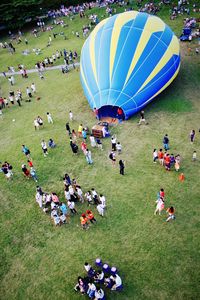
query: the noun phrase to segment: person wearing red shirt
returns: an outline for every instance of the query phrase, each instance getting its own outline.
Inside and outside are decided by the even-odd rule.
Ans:
[[[87,217],[92,224],[96,223],[96,219],[95,219],[93,214],[92,211],[88,210],[86,211]]]
[[[27,162],[28,162],[29,167],[33,167],[33,165],[32,161],[28,160]]]

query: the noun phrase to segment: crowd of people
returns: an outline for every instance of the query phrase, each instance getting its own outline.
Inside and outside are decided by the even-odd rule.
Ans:
[[[66,173],[63,178],[64,188],[64,194],[65,200],[61,201],[57,193],[53,192],[49,193],[48,192],[44,192],[40,186],[36,186],[36,193],[35,197],[36,201],[41,209],[46,213],[50,215],[53,222],[56,226],[64,224],[69,223],[70,216],[79,215],[75,205],[86,203],[88,207],[95,206],[100,216],[104,217],[106,206],[106,199],[104,195],[96,192],[94,188],[84,193],[81,187],[77,182],[76,179],[71,179],[69,175]],[[97,221],[91,208],[80,214],[80,225],[83,230],[88,230],[91,224],[95,224]],[[28,178],[32,176],[30,171],[24,170],[28,173],[25,174]],[[28,162],[31,162],[29,158]],[[37,175],[35,180],[37,180]]]
[[[74,288],[75,292],[79,292],[83,295],[87,295],[90,299],[96,300],[100,299],[103,300],[107,299],[103,288],[101,287],[105,287],[109,292],[109,290],[114,291],[121,291],[123,288],[122,280],[118,273],[118,271],[116,267],[111,267],[106,263],[102,263],[101,259],[97,258],[95,262],[96,266],[99,269],[95,270],[88,262],[85,262],[84,267],[86,274],[83,278],[83,276],[79,276],[77,280],[77,282]]]

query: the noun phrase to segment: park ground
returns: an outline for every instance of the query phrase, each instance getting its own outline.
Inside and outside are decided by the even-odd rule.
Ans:
[[[200,59],[195,53],[196,42],[189,44],[192,51],[188,51],[188,44],[181,44],[182,63],[178,78],[159,97],[146,108],[145,112],[149,125],[137,127],[138,115],[112,129],[123,146],[123,152],[120,157],[126,161],[125,177],[119,175],[118,167],[112,167],[108,158],[110,147],[110,139],[103,140],[104,151],[92,150],[94,165],[88,166],[81,152],[77,157],[72,155],[65,129],[69,110],[73,111],[75,118],[71,127],[77,130],[79,122],[91,128],[95,123],[95,119],[84,96],[80,83],[78,70],[71,71],[65,76],[58,70],[46,71],[44,82],[35,74],[30,74],[28,79],[23,79],[19,76],[15,76],[16,82],[14,89],[20,87],[25,97],[25,87],[35,81],[40,100],[36,102],[36,96],[31,103],[22,102],[22,107],[15,106],[6,110],[1,120],[0,149],[0,161],[10,161],[14,169],[14,179],[8,182],[1,174],[0,179],[0,213],[1,217],[0,230],[1,283],[0,298],[5,300],[20,299],[84,299],[73,291],[77,276],[85,274],[83,267],[85,260],[92,264],[96,258],[100,257],[109,264],[117,266],[124,283],[124,290],[120,293],[107,293],[108,299],[188,299],[199,299],[200,289],[199,285],[200,269],[199,249],[200,173],[200,121],[199,117],[200,113]],[[79,216],[71,217],[71,223],[57,229],[35,203],[35,183],[24,178],[21,172],[21,164],[27,162],[21,151],[21,144],[25,144],[30,148],[39,179],[39,183],[45,191],[55,191],[64,200],[62,176],[66,172],[76,179],[85,192],[93,187],[107,197],[107,209],[105,218],[100,218],[94,210],[98,223],[85,232],[79,228]],[[66,29],[67,41],[58,36],[50,48],[45,48],[48,38],[48,33],[44,33],[36,40],[27,32],[31,47],[44,47],[42,57],[64,48],[80,51],[83,40],[75,38],[72,31],[80,30],[85,21],[76,17]],[[175,171],[166,172],[160,165],[152,163],[152,150],[162,146],[162,139],[165,133],[169,134],[171,152],[182,156],[181,170],[185,175],[185,182],[180,182]],[[166,223],[166,214],[154,217],[155,202],[157,193],[162,186],[166,192],[166,206],[176,206],[176,222]],[[33,68],[38,57],[23,57],[20,53],[24,45],[19,45],[18,54],[11,56],[0,49],[0,71],[9,66],[24,62],[28,68]],[[183,18],[173,21],[169,21],[168,9],[165,9],[158,14],[180,36]],[[57,148],[50,151],[47,158],[43,157],[40,144],[42,139],[52,138],[57,142]],[[45,121],[45,128],[35,133],[33,119],[40,114]],[[2,95],[7,94],[10,88],[6,79],[0,78]],[[196,129],[196,140],[192,146],[189,141],[190,129]],[[49,126],[45,118],[48,110],[54,118],[54,124]],[[79,215],[86,209],[86,205],[77,204]],[[198,160],[192,163],[192,152],[197,151]],[[100,16],[104,14],[103,10],[99,12]]]

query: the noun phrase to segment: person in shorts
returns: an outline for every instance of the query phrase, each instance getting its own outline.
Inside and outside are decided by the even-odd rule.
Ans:
[[[48,154],[48,151],[46,142],[43,140],[42,140],[41,144],[44,156],[45,158]]]

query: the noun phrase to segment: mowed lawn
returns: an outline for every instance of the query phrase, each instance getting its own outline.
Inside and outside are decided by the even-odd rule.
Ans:
[[[138,115],[120,125],[111,129],[123,146],[123,151],[120,157],[126,161],[125,177],[120,176],[118,166],[112,167],[108,157],[111,143],[109,139],[103,140],[103,151],[92,149],[94,164],[88,167],[82,152],[76,157],[72,155],[65,129],[65,124],[68,119],[69,110],[73,111],[76,120],[70,126],[77,130],[79,123],[92,127],[96,122],[85,98],[80,84],[78,71],[70,71],[66,76],[55,70],[46,72],[44,81],[40,80],[37,74],[31,74],[28,79],[22,80],[20,76],[16,76],[15,91],[19,86],[23,91],[24,99],[26,86],[34,82],[41,100],[37,101],[35,96],[31,104],[23,101],[21,108],[17,106],[7,109],[0,121],[1,128],[0,141],[0,161],[10,161],[14,169],[14,179],[8,182],[0,173],[0,206],[1,222],[0,232],[1,278],[0,299],[84,299],[73,291],[78,275],[84,275],[84,262],[94,263],[95,258],[100,257],[105,262],[118,267],[125,289],[120,293],[106,292],[108,299],[198,299],[200,292],[199,283],[200,273],[199,244],[200,236],[199,232],[200,192],[199,182],[200,174],[200,135],[198,131],[200,127],[199,117],[200,111],[199,97],[200,65],[199,59],[194,50],[197,44],[191,43],[192,52],[188,54],[187,45],[181,45],[182,61],[181,70],[175,82],[145,109],[148,126],[137,126]],[[85,232],[78,227],[80,214],[86,210],[86,204],[77,204],[78,216],[71,217],[70,224],[60,227],[54,227],[49,217],[43,213],[35,202],[35,182],[23,178],[20,165],[27,162],[21,150],[21,144],[25,144],[30,148],[33,161],[39,177],[39,183],[46,192],[54,191],[64,200],[62,176],[66,172],[80,184],[84,192],[93,187],[100,193],[105,194],[107,201],[107,209],[105,218],[99,217],[95,208],[93,208],[98,223]],[[185,182],[180,182],[175,171],[167,172],[158,164],[152,163],[152,150],[162,146],[162,138],[166,132],[170,136],[170,152],[182,156],[181,170],[186,176]],[[176,210],[176,221],[167,224],[165,212],[161,217],[153,215],[157,193],[162,186],[166,191],[166,207],[173,205]],[[40,143],[42,139],[47,140],[52,137],[57,144],[57,148],[50,151],[47,158],[43,157]],[[32,121],[38,115],[44,118],[45,127],[36,133]],[[2,94],[6,96],[10,88],[6,79],[0,77]],[[193,146],[189,141],[190,129],[196,129],[196,139]],[[46,111],[51,112],[54,119],[54,125],[47,124]],[[198,161],[192,163],[192,152],[197,151]]]

